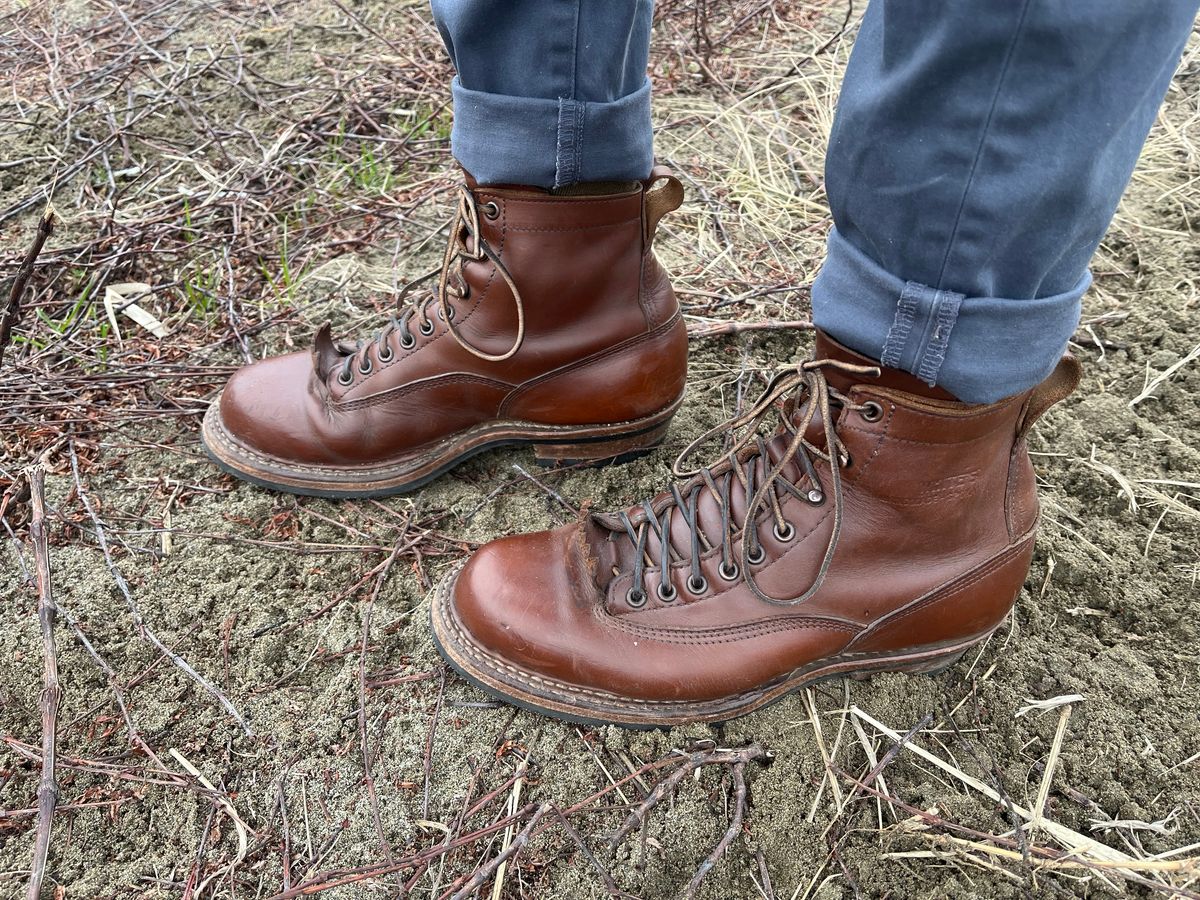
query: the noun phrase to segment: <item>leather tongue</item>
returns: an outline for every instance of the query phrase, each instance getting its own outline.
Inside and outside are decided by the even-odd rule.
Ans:
[[[881,374],[877,377],[852,374],[829,367],[825,368],[825,376],[830,385],[841,393],[847,393],[854,385],[862,383],[933,399],[957,401],[955,396],[941,388],[928,385],[917,377],[901,370],[887,367],[842,345],[818,329],[814,349],[814,359],[831,359],[855,365],[877,367]]]
[[[314,337],[313,354],[314,369],[322,381],[341,362],[342,354],[332,337],[331,323],[325,322],[317,331]]]

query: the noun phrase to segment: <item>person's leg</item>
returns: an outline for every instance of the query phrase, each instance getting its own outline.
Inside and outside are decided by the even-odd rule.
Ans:
[[[1078,385],[1079,364],[1061,353],[1077,321],[1088,261],[1110,217],[1172,73],[1195,9],[1195,3],[1049,0],[925,3],[873,0],[853,55],[829,154],[828,188],[838,230],[813,293],[817,338],[813,358],[779,373],[747,414],[708,434],[724,454],[668,491],[613,516],[590,512],[565,528],[488,543],[438,588],[431,603],[435,640],[450,663],[493,693],[564,718],[645,726],[731,718],[829,675],[894,669],[922,672],[948,665],[1003,624],[1024,582],[1033,550],[1039,503],[1025,436],[1038,417]],[[772,437],[765,432],[776,409],[782,421]]]
[[[456,159],[482,184],[519,184],[559,189],[579,182],[630,181],[647,178],[652,166],[650,96],[647,63],[653,0],[430,0],[435,19],[458,73],[453,83],[454,115],[451,149]]]
[[[374,335],[351,344],[333,340],[328,327],[317,332],[313,350],[261,361],[237,372],[205,417],[201,436],[216,463],[237,476],[275,489],[328,496],[373,496],[412,490],[488,446],[528,443],[542,462],[611,460],[641,453],[660,442],[680,402],[686,381],[687,334],[671,284],[650,250],[658,220],[682,201],[682,185],[665,170],[652,170],[647,61],[651,0],[433,0],[433,10],[455,64],[453,152],[466,171],[437,282],[405,305]]]
[[[1108,226],[1169,83],[1197,12],[1196,0],[1053,2],[1034,0],[929,4],[920,0],[873,0],[864,17],[847,69],[827,154],[826,185],[835,223],[824,267],[812,288],[815,324],[854,350],[943,387],[967,402],[988,402],[1026,390],[1051,372],[1079,321],[1080,297],[1089,285],[1088,262]]]

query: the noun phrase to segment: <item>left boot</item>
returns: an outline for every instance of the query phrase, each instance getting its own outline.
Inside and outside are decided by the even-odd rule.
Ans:
[[[518,705],[572,721],[648,727],[726,720],[752,711],[821,678],[886,670],[930,672],[947,666],[990,635],[1007,616],[1023,584],[1032,554],[1039,505],[1025,437],[1038,416],[1077,387],[1080,366],[1068,355],[1043,385],[990,405],[966,405],[900,371],[886,370],[819,334],[814,359],[777,375],[753,409],[702,437],[682,454],[675,473],[687,480],[617,515],[586,514],[568,527],[489,542],[438,587],[432,601],[433,635],[443,655],[467,680]],[[732,440],[718,462],[690,473],[679,471],[683,459],[713,436]],[[772,410],[780,413],[781,425],[771,438],[755,433]]]

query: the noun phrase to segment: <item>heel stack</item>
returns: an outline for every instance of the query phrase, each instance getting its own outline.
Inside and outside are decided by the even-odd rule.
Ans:
[[[664,441],[670,422],[669,416],[665,421],[637,433],[596,438],[577,438],[573,440],[558,442],[538,442],[533,444],[536,461],[542,466],[557,466],[583,463],[597,465],[625,462],[649,453]]]

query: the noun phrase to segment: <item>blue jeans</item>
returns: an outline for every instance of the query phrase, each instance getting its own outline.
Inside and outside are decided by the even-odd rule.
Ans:
[[[1200,0],[954,0],[873,0],[866,10],[845,77],[826,161],[826,186],[834,221],[825,264],[811,288],[814,323],[840,342],[886,365],[911,372],[971,403],[988,402],[1023,391],[1049,375],[1078,323],[1081,296],[1090,284],[1088,263],[1110,222],[1190,33]],[[575,182],[644,179],[652,166],[647,61],[652,0],[432,0],[434,15],[455,64],[453,154],[481,182],[561,187]]]

